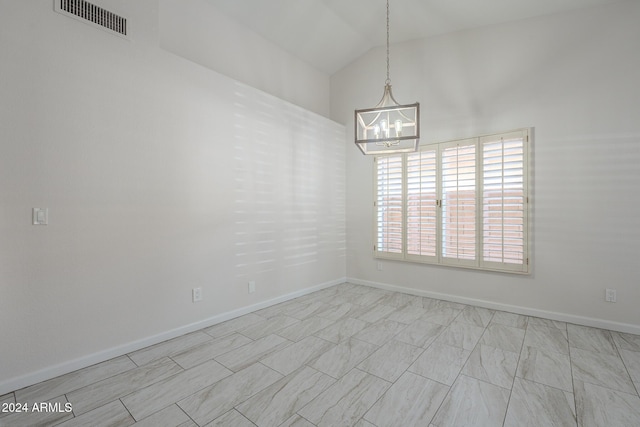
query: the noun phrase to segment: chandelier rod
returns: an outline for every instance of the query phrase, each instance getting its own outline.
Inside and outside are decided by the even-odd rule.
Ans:
[[[385,83],[387,85],[391,84],[390,75],[390,59],[389,61],[390,53],[390,39],[389,8],[389,0],[386,0],[386,31],[387,29],[386,38],[386,49],[387,47],[386,54],[387,76]]]

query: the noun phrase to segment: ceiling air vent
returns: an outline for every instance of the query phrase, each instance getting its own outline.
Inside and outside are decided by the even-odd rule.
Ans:
[[[54,7],[55,11],[97,27],[108,31],[125,38],[128,38],[127,19],[93,4],[83,0],[54,0]]]

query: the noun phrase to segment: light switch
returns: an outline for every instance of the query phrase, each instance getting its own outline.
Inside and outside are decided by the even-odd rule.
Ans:
[[[48,223],[48,208],[33,208],[33,225],[47,225]]]

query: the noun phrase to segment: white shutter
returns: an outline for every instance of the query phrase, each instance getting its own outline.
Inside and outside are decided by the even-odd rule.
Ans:
[[[483,266],[508,270],[527,271],[527,235],[526,142],[529,133],[525,130],[505,134],[488,136],[480,138],[483,159],[482,192],[482,242]]]
[[[476,265],[476,198],[476,143],[475,139],[457,141],[441,145],[441,198],[441,220],[442,226],[441,255],[444,264]]]
[[[375,257],[517,273],[529,273],[528,176],[529,128],[516,131],[424,146],[417,152],[378,157],[374,159],[375,188],[374,203],[374,253]]]
[[[424,149],[407,155],[407,214],[406,218],[407,228],[407,252],[408,258],[419,257],[421,261],[435,260],[437,255],[437,152],[436,148]]]
[[[401,257],[403,253],[403,219],[404,215],[403,204],[403,158],[400,154],[395,156],[379,157],[375,158],[376,170],[376,190],[375,213],[376,217],[375,252],[379,255],[389,255],[396,254]]]

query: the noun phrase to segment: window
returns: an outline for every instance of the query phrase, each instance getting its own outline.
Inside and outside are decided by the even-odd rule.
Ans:
[[[376,190],[374,206],[375,220],[375,243],[375,257],[492,270],[529,273],[528,240],[528,220],[529,202],[527,190],[529,130],[523,129],[506,133],[422,146],[419,152],[375,157]]]

